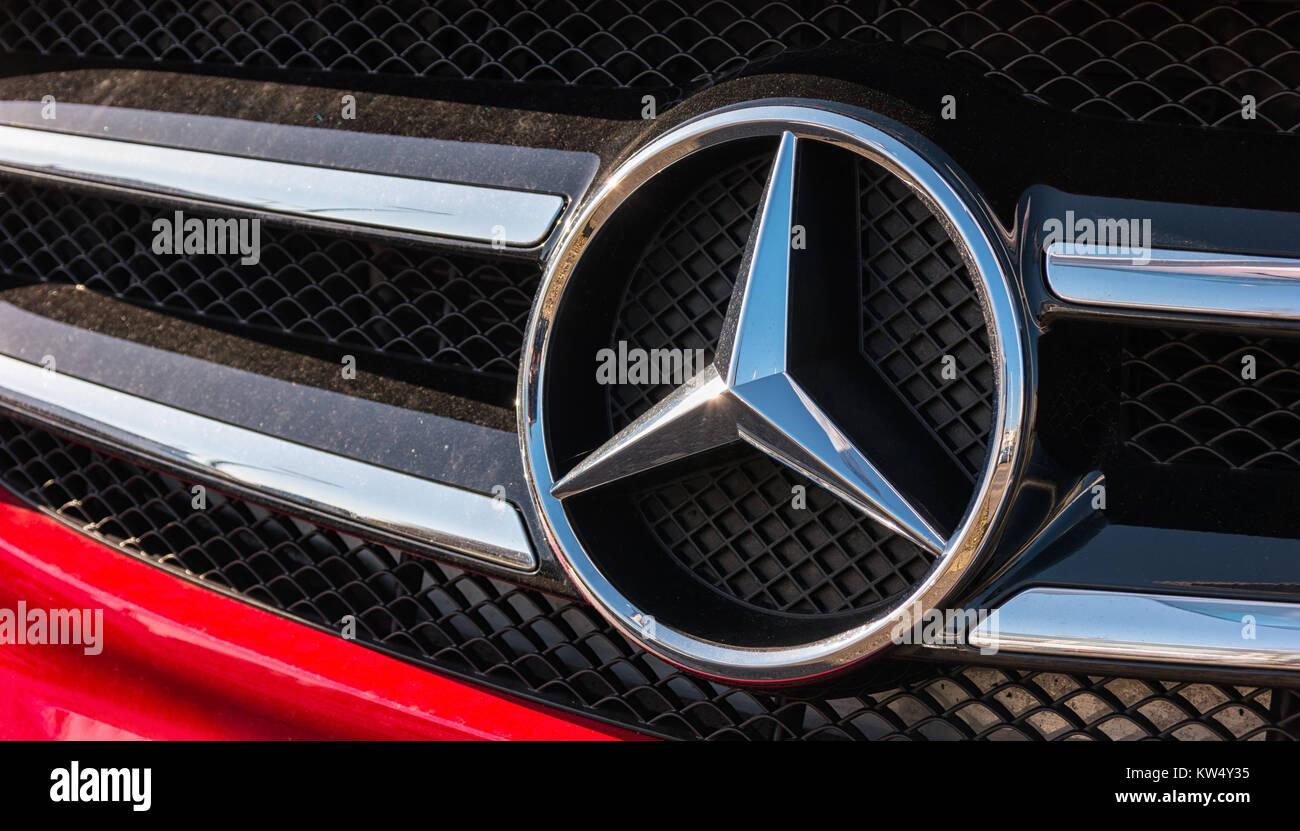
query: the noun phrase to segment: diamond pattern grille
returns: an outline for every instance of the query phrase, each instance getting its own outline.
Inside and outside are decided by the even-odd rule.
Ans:
[[[397,651],[432,669],[456,672],[483,683],[639,729],[682,738],[761,740],[879,739],[884,740],[1170,740],[1291,739],[1300,734],[1299,715],[1281,715],[1280,698],[1295,694],[1259,688],[955,666],[922,668],[916,676],[887,688],[840,689],[832,695],[752,691],[690,676],[648,654],[618,634],[588,607],[404,554],[209,492],[207,509],[194,510],[188,485],[9,419],[0,419],[0,482],[31,503],[112,546],[176,572],[337,631],[342,615],[356,615],[358,641]]]
[[[1120,406],[1125,448],[1144,460],[1164,464],[1189,464],[1241,470],[1267,470],[1300,471],[1300,343],[1288,340],[1251,338],[1217,333],[1132,329],[1125,338],[1121,361],[1122,384]],[[1254,378],[1242,377],[1253,359]]]
[[[722,464],[645,491],[638,499],[639,509],[658,539],[695,575],[733,596],[766,608],[799,613],[835,613],[888,600],[907,590],[924,576],[934,558],[927,552],[872,522],[837,498],[772,459],[756,452],[741,461]],[[795,507],[795,487],[803,486],[807,505]]]
[[[901,180],[879,166],[864,160],[858,164],[862,264],[863,352],[917,416],[939,440],[973,482],[987,457],[993,414],[993,375],[989,339],[978,295],[956,247],[933,214]],[[945,377],[945,357],[952,357],[951,377]]]

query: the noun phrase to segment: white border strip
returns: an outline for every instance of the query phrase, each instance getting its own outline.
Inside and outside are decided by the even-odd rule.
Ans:
[[[288,215],[525,248],[544,243],[564,206],[564,198],[558,195],[443,182],[264,160],[10,126],[0,126],[0,166],[26,171]]]
[[[60,426],[186,473],[215,488],[229,487],[237,492],[261,494],[273,506],[295,507],[363,529],[370,528],[392,538],[437,546],[483,562],[520,571],[532,571],[538,564],[519,511],[503,500],[390,470],[183,411],[0,355],[0,407]]]

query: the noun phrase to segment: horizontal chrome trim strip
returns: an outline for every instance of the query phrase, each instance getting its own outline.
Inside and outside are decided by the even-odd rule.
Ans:
[[[1046,251],[1046,274],[1050,289],[1062,299],[1088,305],[1167,312],[1300,319],[1300,260],[1196,251],[1150,250],[1149,261],[1141,262],[1132,258],[1101,254],[1072,252],[1061,242],[1053,242]]]
[[[1035,587],[1015,595],[980,624],[970,638],[971,645],[1006,652],[1173,663],[1200,663],[1256,669],[1300,669],[1300,604],[1291,603]]]
[[[292,513],[298,510],[365,537],[419,550],[430,546],[519,571],[534,570],[538,563],[519,512],[503,500],[390,470],[180,410],[0,355],[0,408],[64,429],[111,450]]]
[[[0,167],[81,181],[285,215],[515,247],[534,247],[545,241],[565,206],[564,198],[554,194],[478,186],[268,160],[33,129],[0,125]]]
[[[518,191],[557,194],[573,205],[582,198],[599,168],[600,157],[591,152],[345,130],[319,126],[303,126],[225,117],[87,104],[59,101],[56,120],[43,119],[41,101],[0,100],[0,125],[40,130],[281,162]]]

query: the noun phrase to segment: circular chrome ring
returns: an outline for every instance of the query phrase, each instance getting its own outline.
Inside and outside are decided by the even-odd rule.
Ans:
[[[520,435],[526,473],[548,542],[583,595],[625,635],[672,663],[709,676],[741,682],[786,682],[828,673],[890,646],[891,631],[906,609],[938,609],[984,549],[999,518],[1021,461],[1025,398],[1025,364],[1019,310],[1009,278],[1008,258],[991,213],[956,165],[926,139],[898,123],[869,112],[816,101],[786,99],[754,102],[705,114],[672,129],[637,151],[602,184],[565,228],[550,261],[526,333],[519,394]],[[975,493],[955,532],[922,581],[889,612],[829,637],[795,645],[767,648],[740,647],[701,639],[658,622],[653,638],[643,637],[636,621],[653,612],[636,606],[608,580],[582,548],[559,499],[550,494],[555,480],[547,454],[544,395],[548,341],[556,310],[580,257],[611,215],[646,181],[685,156],[720,143],[759,136],[778,136],[787,130],[797,137],[829,142],[879,163],[910,186],[938,218],[960,252],[981,295],[993,353],[995,414],[991,449]]]

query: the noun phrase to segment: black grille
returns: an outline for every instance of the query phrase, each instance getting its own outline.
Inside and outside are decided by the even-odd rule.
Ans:
[[[634,728],[676,737],[718,739],[1235,739],[1295,738],[1300,720],[1281,701],[1291,694],[1265,689],[965,667],[922,668],[919,676],[885,690],[840,690],[832,696],[751,691],[690,677],[644,652],[616,633],[590,608],[374,545],[207,491],[207,508],[195,509],[189,485],[8,419],[0,419],[0,468],[4,485],[40,508],[126,552],[306,620],[338,630],[343,615],[355,615],[358,641],[389,649],[428,666]]]
[[[660,542],[697,576],[734,597],[772,610],[806,613],[831,613],[864,607],[896,597],[922,579],[934,559],[925,551],[887,530],[788,468],[755,451],[744,458],[692,473],[637,495],[638,508]],[[803,486],[807,505],[794,508],[795,486]]]
[[[1113,321],[1057,320],[1039,342],[1039,402],[1035,432],[1047,454],[1073,476],[1097,469],[1106,475],[1109,496],[1106,514],[1112,522],[1138,526],[1293,539],[1300,537],[1300,520],[1287,502],[1300,482],[1300,339],[1218,330],[1121,325]],[[1247,357],[1253,358],[1254,378],[1243,377]]]
[[[516,374],[526,320],[539,277],[536,267],[344,238],[262,224],[260,262],[243,266],[237,254],[162,255],[153,253],[153,220],[173,215],[173,211],[8,180],[0,197],[0,272],[8,283],[33,281],[81,284],[93,291],[163,312],[231,328],[240,334],[382,356],[384,370],[404,364],[470,371],[508,380]]]
[[[1293,132],[1300,126],[1300,12],[1286,3],[1132,2],[1125,0],[1069,0],[1047,3],[1018,0],[889,0],[830,3],[795,0],[780,2],[604,2],[594,5],[567,0],[545,3],[414,0],[391,3],[253,0],[185,3],[168,0],[53,0],[25,5],[0,21],[0,50],[116,60],[137,64],[232,66],[276,70],[310,70],[406,77],[432,77],[646,89],[690,89],[757,66],[774,57],[838,44],[898,43],[959,62],[1032,99],[1086,114],[1184,124],[1244,127]],[[1256,98],[1257,119],[1242,119],[1243,95]]]
[[[988,334],[979,297],[957,249],[937,219],[904,182],[876,164],[862,160],[858,166],[862,265],[863,353],[973,480],[986,461],[993,417],[993,375]],[[952,378],[944,378],[944,357],[952,357]]]
[[[1135,329],[1125,339],[1122,355],[1121,421],[1125,448],[1140,460],[1163,464],[1196,465],[1249,471],[1269,469],[1300,472],[1300,342],[1214,333]],[[1253,378],[1244,378],[1253,361]]]

